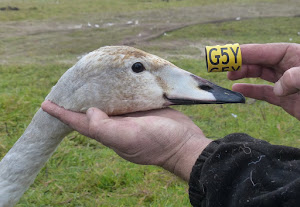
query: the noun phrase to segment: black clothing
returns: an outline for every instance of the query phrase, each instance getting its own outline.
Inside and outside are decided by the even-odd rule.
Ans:
[[[230,134],[222,139],[216,140],[209,144],[196,161],[191,174],[189,184],[189,192],[191,204],[196,207],[200,206],[205,207],[217,207],[253,206],[257,207],[264,206],[277,207],[275,206],[300,207],[300,149],[284,146],[272,145],[265,141],[252,138],[248,135],[244,134]]]

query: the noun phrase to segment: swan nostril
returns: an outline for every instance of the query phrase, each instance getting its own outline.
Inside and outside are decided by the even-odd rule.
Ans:
[[[199,85],[199,88],[203,90],[208,91],[212,90],[213,88],[207,85]]]

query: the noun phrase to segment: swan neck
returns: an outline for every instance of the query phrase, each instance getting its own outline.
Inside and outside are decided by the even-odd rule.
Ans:
[[[39,109],[24,133],[0,162],[0,206],[13,206],[20,198],[27,189],[32,183],[40,170],[56,149],[59,144],[66,135],[72,131],[70,128],[55,118],[49,115],[40,109]]]

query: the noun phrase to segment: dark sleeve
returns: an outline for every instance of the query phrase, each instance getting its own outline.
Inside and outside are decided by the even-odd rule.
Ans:
[[[248,135],[244,134],[231,134],[221,139],[211,142],[197,160],[192,170],[189,183],[189,191],[190,201],[193,206],[212,207],[218,206],[223,207],[228,206],[232,207],[239,206],[268,206],[272,207],[281,206],[292,207],[300,206],[300,149],[284,146],[272,145],[265,141],[252,138]]]

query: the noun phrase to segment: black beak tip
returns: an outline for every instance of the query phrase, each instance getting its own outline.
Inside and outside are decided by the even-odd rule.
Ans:
[[[245,103],[245,98],[241,93],[235,92],[236,94],[236,102],[234,103]]]
[[[228,90],[224,91],[226,92],[220,93],[213,93],[213,94],[215,97],[217,101],[217,103],[222,103],[220,104],[227,103],[245,103],[245,98],[241,93]]]

